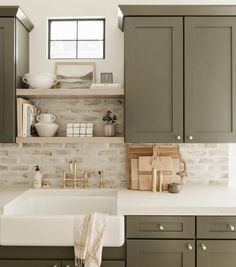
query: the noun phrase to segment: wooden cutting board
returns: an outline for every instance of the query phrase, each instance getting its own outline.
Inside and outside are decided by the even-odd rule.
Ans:
[[[164,174],[163,189],[167,191],[167,185],[170,181],[170,173],[172,173],[172,159],[171,157],[163,156],[159,157],[158,156],[153,166],[153,157],[151,156],[146,156],[142,157],[143,156],[139,157],[138,165],[139,173],[139,190],[146,190],[150,191],[152,188],[152,170],[154,165],[159,173],[161,170]],[[165,174],[169,174],[167,178]]]
[[[139,189],[139,172],[138,163],[138,159],[131,159],[131,189],[137,189],[135,190]]]

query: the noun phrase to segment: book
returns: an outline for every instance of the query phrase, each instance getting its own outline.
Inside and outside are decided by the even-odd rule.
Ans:
[[[35,112],[36,107],[32,104],[28,103],[23,103],[23,127],[22,125],[23,131],[23,137],[33,136],[31,134],[31,129],[34,122]]]
[[[17,136],[19,137],[23,137],[23,105],[24,103],[31,104],[31,102],[25,99],[21,98],[17,98]]]

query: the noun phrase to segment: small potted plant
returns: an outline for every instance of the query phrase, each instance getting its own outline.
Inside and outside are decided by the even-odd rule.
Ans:
[[[115,124],[117,120],[117,119],[116,115],[112,115],[112,112],[108,110],[104,116],[103,116],[102,120],[106,122],[106,125],[104,126],[105,136],[110,137],[115,135]]]

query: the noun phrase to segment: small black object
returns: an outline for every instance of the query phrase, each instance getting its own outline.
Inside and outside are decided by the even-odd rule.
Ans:
[[[36,171],[40,171],[38,164],[37,166],[33,166],[36,168]]]

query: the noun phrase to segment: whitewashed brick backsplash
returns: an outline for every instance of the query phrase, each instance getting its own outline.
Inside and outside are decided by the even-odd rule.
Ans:
[[[62,184],[62,170],[68,169],[68,162],[73,159],[78,161],[78,169],[82,171],[88,170],[89,174],[89,186],[93,187],[99,185],[98,170],[104,170],[105,187],[127,187],[127,171],[126,144],[95,144],[89,143],[86,144],[0,144],[0,186],[26,186],[30,184],[32,177],[35,165],[39,165],[43,174],[45,179],[54,185],[58,186]],[[55,114],[60,127],[58,135],[64,136],[67,122],[94,122],[94,132],[96,136],[103,136],[103,127],[104,123],[101,118],[108,109],[118,116],[117,133],[119,136],[123,134],[123,122],[124,118],[123,109],[123,101],[117,100],[38,100],[34,102],[40,107],[43,112],[49,112]],[[181,144],[181,151],[184,158],[187,162],[187,169],[188,175],[185,179],[186,184],[223,184],[228,182],[228,144]]]

